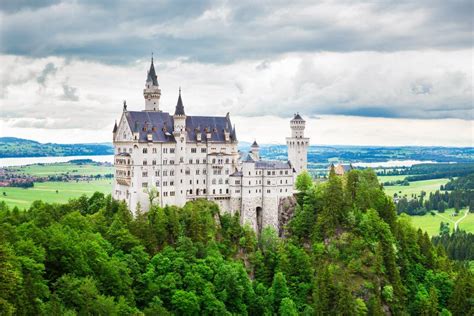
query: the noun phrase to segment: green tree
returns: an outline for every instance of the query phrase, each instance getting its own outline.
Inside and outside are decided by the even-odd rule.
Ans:
[[[281,300],[281,301],[279,309],[278,314],[282,316],[296,316],[298,315],[298,311],[296,305],[290,298],[286,297]]]

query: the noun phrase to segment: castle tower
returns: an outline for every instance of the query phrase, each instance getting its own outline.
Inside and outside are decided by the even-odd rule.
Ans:
[[[304,137],[305,124],[305,120],[297,113],[294,117],[290,122],[291,133],[291,137],[286,138],[288,150],[288,159],[295,170],[297,176],[302,171],[307,169],[307,149],[309,145],[309,138]]]
[[[161,90],[158,83],[153,61],[153,57],[152,56],[150,68],[147,74],[147,79],[145,85],[145,90],[144,88],[143,93],[145,100],[145,111],[159,111],[159,102],[161,94]]]
[[[175,156],[175,161],[176,169],[175,173],[177,176],[176,183],[187,183],[186,179],[186,175],[181,172],[186,164],[186,143],[187,139],[186,124],[186,117],[182,100],[181,93],[181,87],[179,90],[179,95],[177,103],[173,117],[173,135],[176,141]],[[177,190],[176,195],[176,205],[184,205],[186,202],[186,190]]]
[[[251,152],[253,156],[254,159],[256,160],[260,160],[259,150],[259,146],[256,141],[255,139],[253,143],[251,146]]]

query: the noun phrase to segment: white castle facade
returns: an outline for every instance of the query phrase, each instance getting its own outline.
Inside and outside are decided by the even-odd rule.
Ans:
[[[170,205],[182,206],[188,201],[202,198],[216,202],[222,210],[233,214],[239,212],[242,223],[248,224],[258,232],[265,226],[269,225],[279,229],[279,210],[282,200],[293,195],[296,175],[307,168],[307,148],[309,144],[309,138],[304,137],[305,122],[298,113],[290,122],[291,136],[286,139],[288,148],[288,161],[272,161],[260,159],[258,143],[254,142],[249,153],[242,154],[238,149],[238,142],[235,128],[231,123],[229,114],[221,117],[199,116],[186,116],[180,90],[173,116],[161,110],[159,101],[161,94],[152,58],[144,90],[145,111],[128,111],[125,102],[120,120],[114,125],[113,134],[115,176],[113,197],[118,200],[124,200],[134,213],[140,206],[144,211],[150,207],[150,192],[155,191],[159,196],[151,202],[161,206]]]

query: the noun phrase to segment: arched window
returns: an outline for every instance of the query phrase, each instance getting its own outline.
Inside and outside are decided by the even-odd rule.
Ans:
[[[212,179],[212,184],[215,185],[216,183],[216,179]]]

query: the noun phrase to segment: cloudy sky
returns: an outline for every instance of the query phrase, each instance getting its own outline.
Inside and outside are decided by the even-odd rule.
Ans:
[[[262,143],[282,143],[289,132],[288,119],[297,111],[307,120],[307,130],[313,144],[473,146],[474,133],[473,86],[473,10],[471,1],[420,0],[416,1],[228,1],[2,0],[0,7],[0,78],[1,134],[50,142],[76,143],[110,141],[114,120],[120,117],[123,99],[127,100],[129,109],[141,110],[145,107],[142,92],[152,51],[162,92],[161,110],[173,112],[181,85],[186,112],[195,115],[223,115],[230,112],[240,140],[250,141],[255,138]]]

